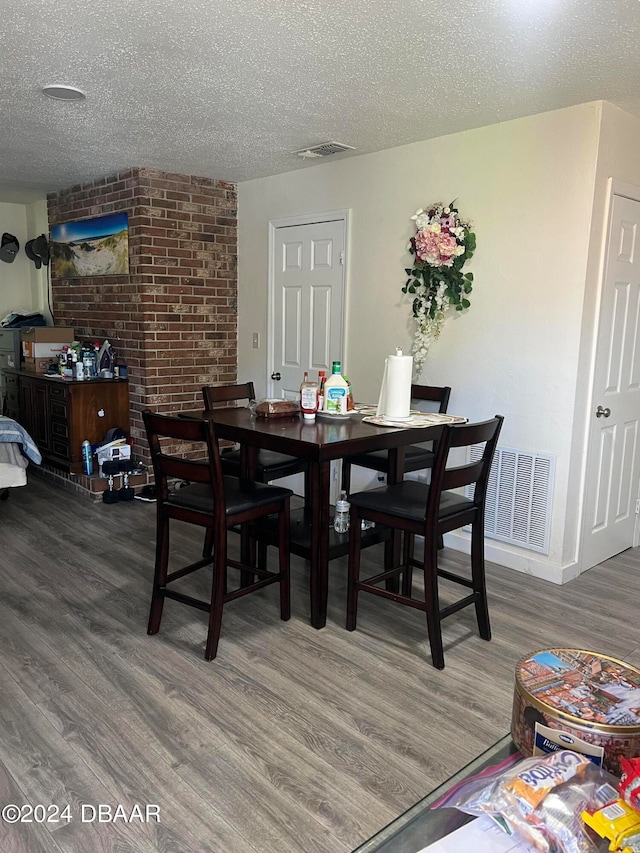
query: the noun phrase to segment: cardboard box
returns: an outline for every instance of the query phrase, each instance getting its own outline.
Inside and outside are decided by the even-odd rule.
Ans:
[[[129,460],[131,457],[131,448],[125,439],[117,439],[107,444],[103,445],[97,449],[97,460],[102,476],[102,466],[105,461],[124,460]]]
[[[30,358],[43,358],[45,357],[57,359],[59,354],[63,351],[63,348],[70,345],[65,342],[59,342],[41,343],[30,341],[23,341],[22,346],[23,356]]]
[[[23,362],[23,370],[34,373],[47,373],[52,358],[29,358],[26,357]],[[55,357],[53,359],[55,362]]]
[[[75,338],[73,327],[53,326],[44,326],[42,327],[26,327],[21,330],[22,353],[26,357],[34,359],[50,356],[56,357],[65,344],[71,344]]]

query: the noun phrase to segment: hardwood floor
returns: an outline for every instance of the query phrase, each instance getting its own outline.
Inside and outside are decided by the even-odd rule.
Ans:
[[[445,670],[431,667],[423,615],[371,596],[361,595],[357,632],[344,630],[346,561],[332,563],[327,627],[319,632],[310,627],[306,569],[303,561],[292,557],[292,620],[280,622],[275,586],[226,606],[217,660],[204,662],[205,614],[167,600],[159,635],[146,636],[155,540],[155,505],[146,503],[95,504],[31,473],[28,487],[15,489],[0,507],[0,803],[70,805],[71,821],[0,824],[0,850],[15,853],[111,851],[198,853],[347,853],[510,729],[515,664],[522,655],[546,647],[576,647],[602,651],[640,666],[640,548],[628,551],[561,587],[490,564],[487,571],[493,641],[478,638],[473,607],[452,616],[444,624]],[[161,822],[82,822],[82,805],[103,803],[130,812],[135,804],[159,805]],[[197,559],[202,544],[199,530],[175,524],[175,560]],[[206,595],[207,575],[185,580],[184,589]],[[466,564],[465,556],[445,550],[443,560],[453,567]],[[364,566],[382,555],[377,547],[364,553]]]

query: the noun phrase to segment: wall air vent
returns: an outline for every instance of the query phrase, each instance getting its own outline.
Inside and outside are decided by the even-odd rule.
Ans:
[[[496,449],[489,480],[485,513],[485,536],[502,541],[545,554],[549,553],[551,510],[555,457],[511,448],[500,447]],[[469,452],[470,460],[477,460],[481,456],[483,445],[471,446]],[[467,497],[471,497],[471,488],[467,486]]]
[[[350,150],[356,150],[351,146],[336,142],[326,142],[293,152],[295,154],[303,159],[309,159],[328,156]]]

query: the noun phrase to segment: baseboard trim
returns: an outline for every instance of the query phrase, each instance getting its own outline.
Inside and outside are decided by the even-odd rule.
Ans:
[[[485,539],[485,556],[488,561],[556,584],[564,584],[578,577],[580,573],[577,561],[561,566],[548,563],[531,553],[516,553],[505,548],[491,540]],[[461,552],[470,553],[470,535],[463,532],[456,531],[445,535],[445,545]]]

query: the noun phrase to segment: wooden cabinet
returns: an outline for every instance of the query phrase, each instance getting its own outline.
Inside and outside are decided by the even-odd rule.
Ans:
[[[7,402],[6,414],[22,424],[29,432],[40,449],[44,461],[62,469],[78,473],[82,471],[82,442],[86,439],[95,444],[103,440],[108,430],[119,427],[127,434],[130,426],[128,381],[124,379],[67,380],[7,369],[5,375]]]

